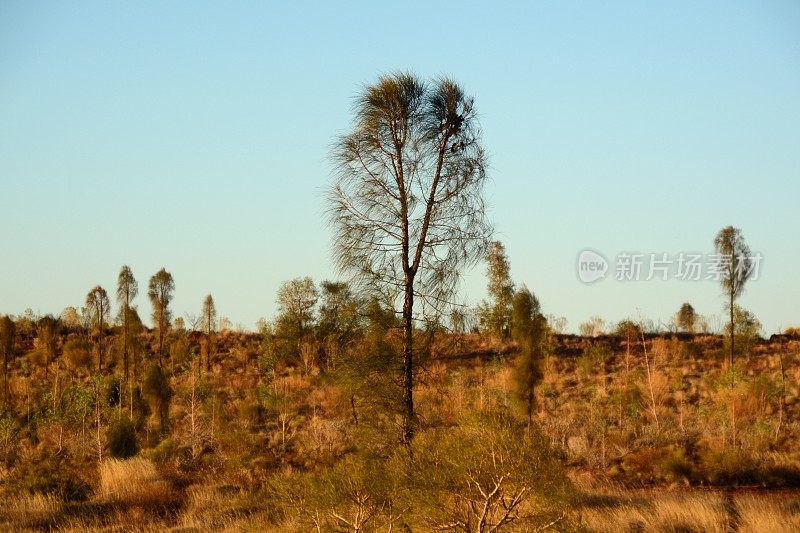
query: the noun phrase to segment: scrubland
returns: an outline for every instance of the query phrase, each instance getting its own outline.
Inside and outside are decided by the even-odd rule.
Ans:
[[[642,339],[549,335],[531,419],[520,414],[512,393],[520,349],[515,343],[477,333],[419,332],[421,351],[415,396],[419,428],[410,447],[399,445],[398,389],[391,368],[397,341],[391,329],[368,329],[362,338],[346,346],[305,341],[290,351],[272,335],[222,331],[210,353],[199,333],[179,330],[171,334],[172,347],[159,382],[149,367],[155,335],[142,331],[137,373],[125,385],[114,346],[109,346],[103,372],[60,358],[44,367],[18,356],[9,371],[10,407],[0,421],[0,476],[5,504],[0,511],[0,528],[12,530],[195,531],[214,530],[273,531],[792,531],[800,528],[800,447],[797,440],[800,403],[800,340],[792,335],[754,342],[733,371],[726,367],[721,336],[655,333]],[[36,349],[33,330],[17,340],[22,353]],[[61,347],[80,334],[64,330],[56,343]]]

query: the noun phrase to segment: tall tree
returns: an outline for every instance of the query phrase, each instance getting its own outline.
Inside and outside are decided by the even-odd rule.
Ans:
[[[486,256],[488,284],[487,291],[491,300],[488,306],[483,306],[481,319],[484,324],[484,328],[501,337],[507,337],[510,333],[510,326],[514,294],[514,287],[510,275],[510,266],[504,246],[500,241],[493,241],[490,245]]]
[[[682,330],[689,333],[694,333],[696,321],[697,321],[697,315],[694,308],[690,303],[683,303],[677,314],[677,325]]]
[[[104,339],[105,327],[111,308],[110,302],[106,291],[99,285],[93,288],[87,295],[85,304],[92,320],[92,325],[96,331],[98,359],[98,369],[102,371],[103,363]]]
[[[120,312],[123,328],[123,356],[124,378],[127,382],[129,375],[130,326],[131,303],[138,293],[138,284],[129,266],[125,264],[121,269],[118,278],[117,293],[116,291],[117,300],[121,307]]]
[[[753,273],[752,266],[752,254],[742,235],[741,230],[732,226],[727,226],[719,231],[714,241],[715,248],[717,255],[717,271],[720,275],[719,280],[728,300],[729,320],[729,367],[733,371],[735,335],[735,301],[742,293],[746,283]]]
[[[164,346],[164,338],[171,320],[171,314],[169,306],[172,299],[175,286],[172,275],[163,268],[150,278],[149,283],[148,294],[152,307],[152,317],[154,324],[158,331],[158,354],[159,366],[163,364]]]
[[[414,431],[414,324],[417,319],[442,313],[457,285],[461,269],[478,261],[485,252],[492,227],[486,222],[482,190],[486,175],[486,160],[472,98],[450,79],[439,79],[427,84],[414,75],[401,73],[381,77],[377,83],[366,87],[356,100],[352,132],[337,140],[333,155],[337,171],[330,193],[330,217],[334,231],[334,250],[338,266],[374,292],[388,296],[402,306],[403,346],[403,441],[410,444]]]
[[[8,369],[9,363],[13,356],[14,351],[15,327],[14,321],[8,316],[5,315],[0,318],[0,352],[2,352],[3,362],[3,379],[4,401],[7,409],[9,404]]]
[[[210,294],[204,298],[202,309],[202,316],[201,320],[203,332],[205,334],[206,350],[206,372],[210,371],[211,367],[211,359],[213,351],[213,336],[215,331],[216,313],[216,307],[212,295]]]

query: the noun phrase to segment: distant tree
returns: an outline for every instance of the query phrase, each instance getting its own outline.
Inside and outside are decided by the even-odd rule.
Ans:
[[[4,398],[5,405],[8,406],[10,400],[8,382],[8,366],[14,354],[15,328],[16,329],[14,321],[9,316],[5,315],[0,318],[0,352],[2,353],[3,361]]]
[[[503,244],[497,240],[490,244],[486,257],[488,284],[487,290],[490,300],[487,306],[484,306],[481,319],[485,329],[501,337],[509,336],[514,293],[514,286],[510,276],[510,265]]]
[[[566,330],[568,322],[567,318],[563,316],[557,316],[553,314],[546,315],[549,329],[556,334],[563,334]]]
[[[582,323],[579,326],[579,332],[582,336],[589,337],[596,337],[605,333],[606,323],[602,317],[595,315],[590,317],[588,322]]]
[[[746,283],[753,274],[751,252],[742,235],[741,230],[732,226],[727,226],[719,231],[714,241],[715,248],[717,255],[717,270],[720,274],[720,283],[728,299],[728,306],[730,319],[728,328],[729,342],[729,367],[733,369],[735,346],[734,322],[735,306],[735,300],[742,294]]]
[[[201,317],[202,330],[205,336],[206,368],[207,373],[211,370],[211,362],[214,346],[214,337],[217,313],[213,298],[210,294],[205,297],[203,303]]]
[[[415,298],[423,303],[420,315],[424,317],[440,315],[449,304],[462,268],[473,264],[483,256],[492,230],[485,220],[485,211],[481,193],[486,176],[486,156],[480,141],[480,132],[472,99],[452,80],[440,79],[428,84],[409,73],[382,76],[378,82],[365,88],[356,101],[353,130],[336,142],[333,155],[336,166],[336,177],[330,193],[330,219],[334,228],[335,257],[339,267],[349,272],[368,289],[398,304],[402,300],[403,334],[403,443],[410,443],[414,430],[414,348]]]
[[[342,282],[322,281],[321,286],[321,299],[319,307],[319,319],[317,329],[319,337],[325,344],[324,349],[328,366],[335,365],[335,360],[342,346],[353,341],[361,330],[363,325],[362,308],[362,303],[353,293],[348,283]]]
[[[86,307],[92,318],[92,324],[96,332],[98,360],[98,369],[102,371],[103,365],[104,337],[106,323],[110,314],[111,308],[110,302],[106,291],[99,285],[93,288],[87,295],[86,300]]]
[[[150,278],[149,285],[148,294],[152,307],[152,317],[154,324],[158,331],[158,357],[159,365],[163,364],[164,348],[164,339],[171,321],[171,313],[169,306],[172,299],[175,286],[172,275],[163,268]]]
[[[67,307],[62,310],[59,318],[63,327],[69,330],[77,331],[83,327],[83,320],[78,310],[74,307]]]
[[[520,354],[514,369],[514,385],[513,394],[514,398],[527,418],[529,426],[531,426],[536,403],[535,388],[543,377],[541,366],[545,351],[545,341],[547,330],[547,322],[541,312],[539,300],[524,286],[515,293],[512,302],[511,327],[511,336],[519,344]]]
[[[688,303],[683,303],[677,314],[677,325],[683,332],[694,333],[697,320],[697,315],[692,305]]]
[[[123,338],[122,342],[124,379],[128,381],[129,371],[130,333],[130,319],[131,303],[138,293],[138,284],[129,266],[125,264],[121,269],[118,278],[118,282],[116,294],[117,300],[121,307],[120,312],[120,316],[123,327]]]
[[[615,334],[625,341],[626,353],[625,357],[626,379],[626,384],[630,371],[630,356],[632,343],[637,342],[642,334],[641,325],[629,319],[625,319],[618,323],[615,329]]]
[[[44,368],[45,372],[45,379],[47,379],[49,364],[55,360],[57,354],[58,332],[58,321],[50,315],[46,315],[39,319],[36,327],[37,335],[34,341],[34,349],[29,355],[33,362]]]
[[[467,316],[468,310],[464,308],[454,306],[450,312],[449,321],[451,330],[455,333],[465,333],[467,330]]]
[[[314,320],[314,308],[319,298],[319,293],[311,277],[293,279],[282,284],[278,292],[277,303],[280,316],[278,320],[288,326],[299,341],[309,331]]]

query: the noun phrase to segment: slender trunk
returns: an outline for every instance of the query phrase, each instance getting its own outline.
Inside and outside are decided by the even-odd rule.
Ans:
[[[165,318],[162,310],[159,317],[159,321],[158,328],[159,326],[158,345],[158,350],[159,366],[163,366],[163,334]]]
[[[196,379],[195,372],[192,371],[191,405],[190,414],[190,425],[192,448],[193,456],[197,456],[196,429]]]
[[[129,333],[128,325],[129,303],[129,296],[126,292],[125,306],[123,310],[123,355],[124,377],[125,382],[127,382],[129,378],[128,367],[128,347],[129,339],[128,341]]]
[[[731,404],[730,408],[731,420],[731,443],[734,448],[737,444],[737,430],[736,407],[736,397],[734,389],[735,385],[734,352],[735,333],[734,316],[734,292],[732,287],[729,293],[729,305],[730,333],[729,356],[728,364],[729,366],[731,394]]]
[[[403,392],[404,408],[403,431],[402,442],[409,446],[413,437],[414,429],[413,425],[414,419],[413,386],[413,277],[406,273],[405,288],[405,297],[403,309],[403,323],[404,331],[403,354]]]
[[[729,366],[731,373],[731,382],[733,385],[734,377],[733,371],[734,357],[735,328],[734,325],[734,294],[731,288],[730,295],[730,335]]]
[[[212,323],[210,315],[208,318],[208,335],[206,335],[206,373],[211,372],[211,349],[213,340],[212,339],[211,325]]]

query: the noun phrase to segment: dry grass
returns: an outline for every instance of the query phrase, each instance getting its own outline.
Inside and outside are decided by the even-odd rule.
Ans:
[[[745,494],[728,496],[720,492],[691,492],[687,493],[660,493],[638,497],[618,492],[616,496],[605,496],[611,503],[585,508],[579,511],[581,520],[589,530],[600,532],[640,531],[676,532],[680,531],[717,532],[735,531],[757,533],[774,533],[800,531],[800,499],[797,495],[765,494]]]
[[[37,494],[30,496],[5,500],[0,511],[0,529],[17,530],[31,528],[45,528],[54,521],[57,516],[62,512],[63,504],[57,499],[51,496]]]
[[[135,505],[168,505],[173,499],[169,485],[158,473],[155,466],[151,461],[141,458],[134,458],[126,460],[111,459],[103,461],[100,466],[100,498],[104,501]]]
[[[735,499],[740,518],[739,523],[739,533],[772,533],[800,531],[800,501],[796,498],[782,498],[778,496],[773,498],[751,495],[742,495]]]

